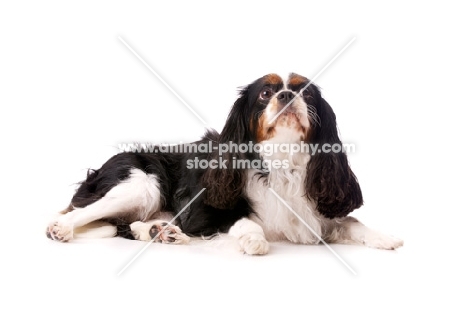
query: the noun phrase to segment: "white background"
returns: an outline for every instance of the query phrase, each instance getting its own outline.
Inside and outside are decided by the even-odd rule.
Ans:
[[[16,2],[0,4],[0,81],[2,168],[2,210],[1,303],[12,309],[27,307],[55,309],[163,310],[188,308],[212,310],[349,309],[374,310],[431,306],[453,310],[466,308],[466,223],[466,121],[468,56],[466,9],[448,0],[440,4],[394,1],[384,5],[373,2],[331,2],[327,5],[294,1],[268,2],[236,1],[226,5],[220,2],[182,1],[162,5],[149,2],[83,1],[72,5],[61,2]],[[358,273],[353,275],[323,246],[272,245],[271,254],[264,257],[249,257],[232,250],[207,246],[176,246],[153,245],[119,278],[115,275],[145,244],[121,239],[77,241],[66,244],[55,243],[45,238],[44,230],[51,214],[67,206],[77,182],[84,178],[87,167],[97,168],[116,151],[121,142],[189,142],[203,135],[204,125],[117,39],[120,35],[215,129],[220,130],[236,96],[236,89],[269,72],[295,72],[312,78],[353,36],[355,41],[316,81],[336,113],[343,141],[356,144],[358,151],[348,157],[364,191],[365,205],[352,214],[371,227],[403,238],[406,246],[396,251],[383,251],[354,246],[332,246]]]

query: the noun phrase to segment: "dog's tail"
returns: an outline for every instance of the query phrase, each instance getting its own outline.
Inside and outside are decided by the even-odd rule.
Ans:
[[[128,239],[134,240],[134,236],[132,234],[130,229],[130,225],[125,223],[115,223],[112,221],[95,221],[83,226],[75,229],[73,235],[74,238],[107,238],[119,236]]]

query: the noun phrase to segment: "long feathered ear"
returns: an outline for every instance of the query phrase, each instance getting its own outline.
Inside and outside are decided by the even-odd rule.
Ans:
[[[307,169],[306,186],[308,198],[317,202],[319,212],[328,218],[343,217],[362,205],[363,201],[361,190],[356,177],[349,166],[346,154],[343,152],[336,153],[332,152],[326,153],[322,151],[311,156]],[[338,144],[342,147],[342,143],[339,138],[336,121],[336,117],[330,105],[321,97],[316,108],[319,122],[314,127],[311,139],[313,144],[319,144],[319,150],[325,144]]]
[[[211,157],[224,165],[219,165],[215,168],[208,168],[203,175],[201,180],[203,185],[206,189],[204,197],[204,203],[217,208],[231,208],[237,201],[243,190],[246,179],[246,172],[244,169],[236,168],[236,160],[245,159],[249,157],[247,153],[242,153],[235,147],[219,155],[219,149],[212,153]],[[248,86],[240,92],[240,96],[234,104],[228,117],[225,125],[218,139],[218,143],[225,146],[247,144],[252,138],[249,129],[249,121],[250,117],[249,113],[248,92]]]

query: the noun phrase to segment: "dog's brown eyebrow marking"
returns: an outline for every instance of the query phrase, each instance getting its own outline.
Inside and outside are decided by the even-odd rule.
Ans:
[[[266,84],[270,84],[275,85],[282,84],[283,82],[281,77],[276,74],[269,74],[264,77],[264,83]]]
[[[304,77],[294,73],[292,73],[289,78],[288,85],[299,85],[308,83],[309,81],[308,79]]]

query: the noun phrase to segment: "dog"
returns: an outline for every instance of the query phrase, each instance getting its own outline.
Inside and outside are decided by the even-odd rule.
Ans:
[[[343,145],[339,138],[335,115],[332,108],[322,96],[318,87],[305,77],[292,73],[284,78],[276,74],[268,74],[241,89],[221,133],[209,129],[200,140],[191,144],[181,144],[169,152],[163,152],[162,144],[150,152],[122,152],[112,157],[98,170],[89,170],[86,179],[80,184],[69,205],[47,228],[46,236],[54,241],[67,242],[85,230],[90,223],[102,221],[110,225],[110,232],[97,232],[95,236],[119,236],[131,239],[173,244],[189,243],[191,237],[208,237],[222,233],[226,233],[237,240],[241,251],[250,255],[263,255],[269,252],[269,241],[288,241],[300,244],[336,243],[359,244],[382,249],[395,249],[403,245],[403,240],[370,229],[348,214],[363,205],[362,193],[357,179],[350,167],[345,152],[339,151]]]

